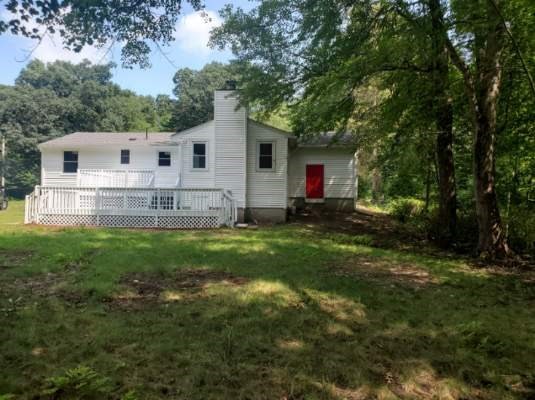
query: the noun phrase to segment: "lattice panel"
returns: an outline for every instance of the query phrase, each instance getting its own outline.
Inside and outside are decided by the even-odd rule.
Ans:
[[[134,227],[147,228],[156,227],[156,217],[152,216],[111,215],[103,215],[99,217],[99,225],[103,226],[114,227]]]
[[[94,215],[70,215],[48,214],[41,214],[39,217],[39,223],[45,225],[72,226],[92,226],[121,227],[144,228],[184,229],[197,229],[216,228],[220,226],[219,216],[161,216],[157,217],[153,216],[109,215],[102,215],[98,217]]]
[[[149,201],[146,195],[130,195],[128,196],[127,197],[127,208],[130,209],[148,209]]]
[[[124,198],[122,195],[103,195],[100,200],[101,202],[101,208],[106,209],[119,209],[123,208]]]
[[[80,194],[79,199],[79,207],[84,209],[87,208],[92,209],[96,207],[95,194]]]
[[[175,229],[189,229],[212,228],[216,228],[220,226],[219,220],[219,216],[160,216],[158,219],[158,227],[162,228]]]
[[[92,226],[96,225],[97,220],[96,216],[92,215],[72,215],[50,214],[39,214],[39,223],[45,225],[71,226]]]

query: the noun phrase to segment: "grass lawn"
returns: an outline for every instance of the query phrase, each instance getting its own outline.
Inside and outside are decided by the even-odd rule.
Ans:
[[[21,225],[23,203],[12,202],[8,211],[0,214],[0,398],[191,399],[227,398],[232,399],[522,399],[535,398],[535,284],[530,274],[478,269],[460,258],[373,247],[373,237],[318,230],[316,225],[301,222],[253,230],[181,231],[153,231],[41,227]]]

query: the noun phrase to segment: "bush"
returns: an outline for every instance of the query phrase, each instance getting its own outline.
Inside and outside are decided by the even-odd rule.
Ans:
[[[401,198],[393,200],[390,204],[388,208],[389,212],[394,218],[403,223],[405,223],[412,219],[421,217],[424,213],[425,203],[421,200],[416,199],[412,198]]]
[[[108,379],[102,377],[92,369],[84,366],[80,366],[75,368],[67,370],[63,375],[51,378],[47,380],[47,386],[43,392],[43,395],[56,399],[97,399],[106,398],[110,388]]]
[[[517,252],[535,254],[535,209],[527,207],[514,207],[511,211],[505,223],[509,225],[509,233],[508,237],[510,246]]]

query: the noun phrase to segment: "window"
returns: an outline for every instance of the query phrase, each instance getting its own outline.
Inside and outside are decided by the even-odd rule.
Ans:
[[[76,151],[64,151],[63,160],[63,172],[66,173],[76,173],[78,169],[78,152]]]
[[[130,150],[121,150],[120,159],[121,164],[130,164]]]
[[[193,168],[196,169],[206,169],[206,143],[193,143]]]
[[[161,166],[170,166],[171,164],[171,153],[169,152],[159,152],[158,155],[158,165]]]
[[[258,169],[263,170],[272,170],[274,163],[274,142],[262,142],[258,144]]]

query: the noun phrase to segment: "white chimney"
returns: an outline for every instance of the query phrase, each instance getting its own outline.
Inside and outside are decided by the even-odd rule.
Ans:
[[[246,163],[247,159],[246,155],[247,147],[247,110],[239,105],[236,90],[216,90],[214,97],[215,146],[215,187],[231,190],[234,198],[236,199],[238,208],[245,208],[246,190]]]

